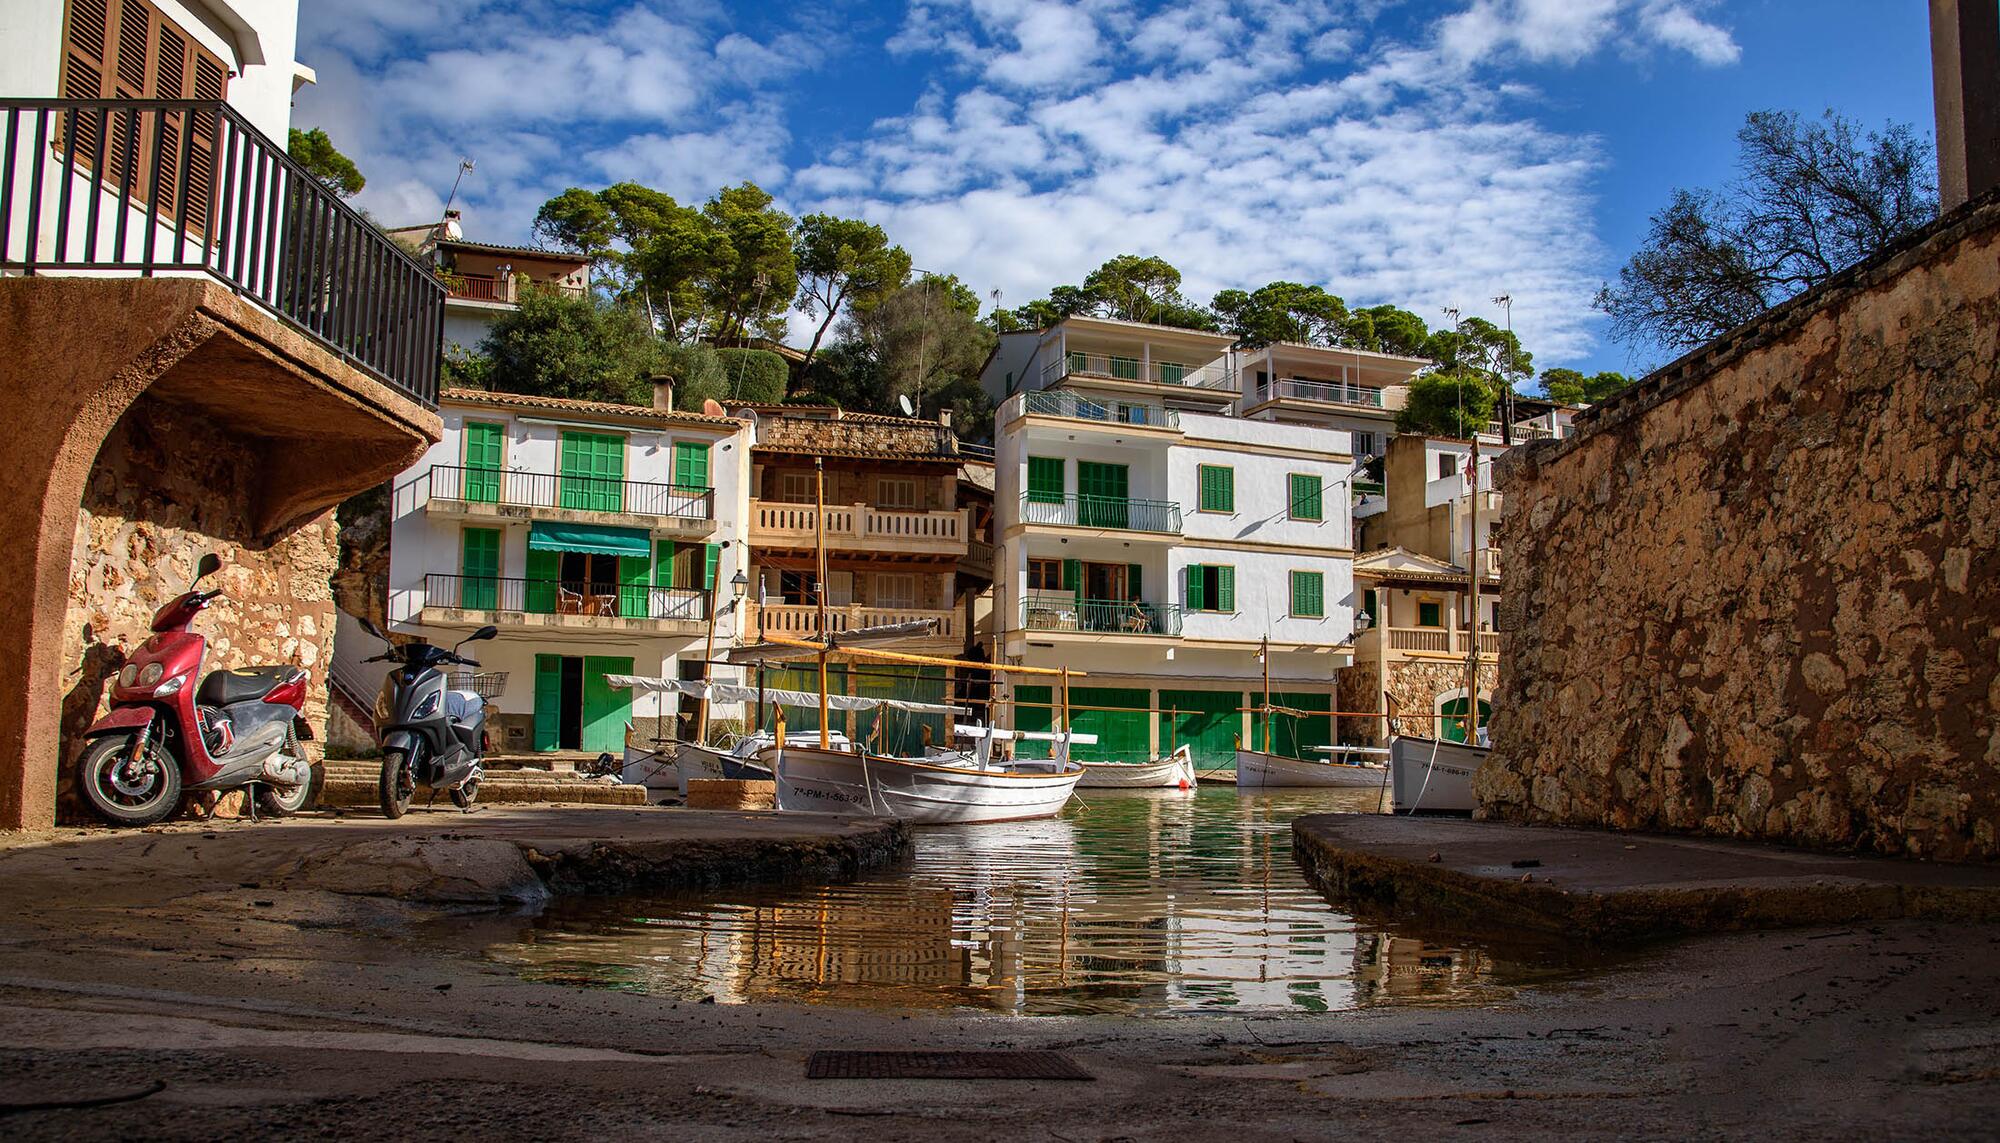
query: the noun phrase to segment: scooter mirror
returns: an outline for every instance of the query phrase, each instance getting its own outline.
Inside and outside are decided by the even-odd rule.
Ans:
[[[361,618],[359,622],[364,631],[377,638],[385,642],[388,641],[386,635],[370,620],[366,618]]]
[[[204,578],[217,572],[223,566],[220,559],[215,553],[205,553],[198,562],[196,576],[197,580]]]
[[[490,640],[496,638],[498,633],[496,626],[488,625],[478,629],[467,641],[475,641]]]

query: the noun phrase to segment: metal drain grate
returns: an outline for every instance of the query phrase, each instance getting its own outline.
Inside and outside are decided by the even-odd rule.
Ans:
[[[978,1079],[1090,1081],[1095,1078],[1066,1056],[1046,1051],[872,1051],[835,1050],[814,1052],[807,1062],[807,1079]]]

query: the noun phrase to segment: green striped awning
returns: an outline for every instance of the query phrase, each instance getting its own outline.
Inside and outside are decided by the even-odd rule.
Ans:
[[[651,554],[650,534],[642,530],[583,524],[533,522],[528,545],[531,550],[560,551],[644,558]]]

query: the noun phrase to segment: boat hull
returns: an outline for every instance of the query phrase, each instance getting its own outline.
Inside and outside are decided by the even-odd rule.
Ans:
[[[1023,820],[1053,816],[1063,809],[1082,774],[1077,768],[1061,773],[1009,773],[807,747],[768,748],[757,755],[757,761],[771,766],[776,778],[777,804],[781,811],[859,814],[897,818],[915,825]]]
[[[749,759],[740,758],[713,748],[682,744],[675,753],[675,767],[678,772],[680,791],[684,797],[690,781],[726,779],[771,781],[773,776],[769,770]]]
[[[674,791],[677,783],[676,763],[667,750],[647,750],[627,744],[624,750],[620,779],[624,784],[645,786],[650,798]],[[679,787],[684,794],[684,782]]]
[[[1446,741],[1401,736],[1391,739],[1392,807],[1395,812],[1471,813],[1476,807],[1472,786],[1473,775],[1489,754],[1491,748]]]
[[[1083,774],[1077,784],[1079,788],[1106,789],[1194,789],[1198,782],[1190,752],[1183,746],[1166,757],[1140,763],[1095,762],[1083,764]]]
[[[1238,788],[1256,787],[1379,788],[1388,780],[1389,768],[1381,765],[1310,761],[1238,749],[1236,776]]]

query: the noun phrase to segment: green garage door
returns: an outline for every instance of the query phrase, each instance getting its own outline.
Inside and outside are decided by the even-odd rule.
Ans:
[[[1053,712],[1051,706],[1053,688],[1045,686],[1015,686],[1013,690],[1014,712],[1014,730],[1021,732],[1049,732],[1053,725]],[[1045,758],[1050,756],[1051,743],[1022,741],[1016,744],[1015,756],[1025,758]]]
[[[1073,709],[1071,727],[1074,732],[1096,734],[1097,743],[1077,745],[1072,756],[1080,761],[1110,761],[1141,762],[1148,759],[1150,751],[1150,691],[1145,689],[1071,687],[1070,693],[1072,708],[1116,708],[1107,710]]]
[[[1187,744],[1198,769],[1234,766],[1234,754],[1241,734],[1243,697],[1242,692],[1224,692],[1189,690],[1162,690],[1159,696],[1159,750],[1166,754],[1174,745]]]
[[[885,708],[875,710],[855,713],[856,730],[875,752],[896,756],[921,757],[924,750],[923,731],[928,727],[933,745],[951,746],[946,715],[922,714]],[[942,668],[876,664],[869,664],[856,671],[855,692],[859,696],[937,703],[946,702],[949,687]],[[883,724],[879,741],[874,737],[878,721]]]
[[[608,674],[633,674],[634,662],[632,658],[590,656],[583,660],[583,711],[582,750],[622,754],[625,742],[625,725],[631,718],[632,689],[611,688],[604,677]]]
[[[1279,713],[1271,727],[1270,752],[1279,756],[1323,760],[1327,754],[1311,751],[1311,747],[1333,745],[1331,714],[1299,715]],[[1272,692],[1271,705],[1303,712],[1331,712],[1330,696],[1325,694]],[[1260,713],[1253,717],[1256,749],[1264,749],[1264,714]],[[1260,695],[1252,697],[1252,705],[1262,704]]]

